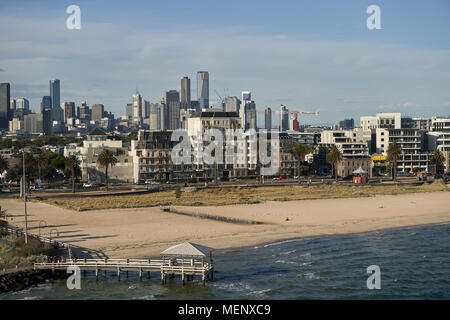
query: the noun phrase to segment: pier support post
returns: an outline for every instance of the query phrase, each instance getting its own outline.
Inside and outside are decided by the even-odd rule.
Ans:
[[[205,271],[203,271],[202,274],[202,278],[203,286],[205,286],[206,279],[205,275]]]
[[[126,277],[128,280],[128,269],[126,272]]]
[[[148,271],[147,274],[147,279],[150,279],[150,271]]]
[[[117,271],[118,281],[120,281],[120,268],[117,268]]]
[[[98,268],[95,269],[96,281],[98,281],[98,270],[99,272]]]
[[[142,281],[142,268],[139,268],[139,280]]]

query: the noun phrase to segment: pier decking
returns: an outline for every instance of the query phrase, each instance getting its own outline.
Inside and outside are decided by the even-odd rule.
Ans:
[[[95,271],[97,281],[102,270],[106,276],[107,271],[113,271],[117,273],[118,279],[120,282],[121,272],[125,272],[128,278],[128,271],[138,272],[141,281],[144,273],[147,272],[147,278],[150,278],[152,272],[159,272],[161,277],[161,283],[166,283],[168,277],[173,277],[180,274],[183,284],[188,280],[193,280],[195,276],[200,276],[204,285],[206,280],[213,280],[213,276],[214,270],[211,256],[207,259],[206,253],[211,253],[212,249],[187,242],[186,243],[169,248],[162,253],[164,259],[69,259],[63,262],[50,262],[34,263],[34,269],[66,270],[70,267],[78,267],[80,271]],[[176,250],[179,248],[184,250],[183,256],[179,257],[180,253]]]

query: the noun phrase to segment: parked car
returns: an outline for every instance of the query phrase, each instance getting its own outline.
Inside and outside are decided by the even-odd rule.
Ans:
[[[83,183],[83,187],[86,188],[90,188],[94,187],[94,185],[90,183]]]
[[[230,181],[234,182],[238,182],[241,181],[237,178],[234,178]]]
[[[178,182],[172,181],[170,181],[170,180],[165,183],[167,184],[175,184]]]
[[[287,179],[287,176],[281,176],[279,177],[280,179],[281,180]]]
[[[121,186],[121,183],[117,182],[113,182],[112,181],[111,186]]]

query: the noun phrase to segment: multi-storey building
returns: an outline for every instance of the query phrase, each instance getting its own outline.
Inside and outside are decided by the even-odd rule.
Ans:
[[[431,132],[428,133],[436,137],[436,149],[442,152],[445,158],[445,162],[444,164],[446,172],[450,171],[450,118],[433,117],[431,120]]]
[[[172,131],[149,131],[139,130],[137,140],[132,140],[131,145],[131,150],[130,154],[133,160],[133,178],[134,182],[144,182],[147,180],[170,180],[180,178],[186,179],[191,177],[193,173],[192,168],[190,164],[184,164],[174,165],[172,161],[172,149],[177,142],[171,141]]]
[[[403,128],[397,129],[391,128],[385,129],[379,127],[376,131],[376,152],[387,155],[388,146],[395,141],[402,149],[402,154],[397,163],[397,171],[408,172],[414,168],[418,168],[422,171],[429,171],[430,169],[429,157],[430,153],[426,148],[425,143],[425,131],[423,130],[412,128]]]
[[[80,166],[83,180],[90,181],[105,181],[105,169],[98,164],[97,159],[101,152],[106,149],[112,152],[113,154],[118,160],[117,164],[107,170],[110,181],[133,182],[133,159],[129,152],[128,147],[124,146],[123,142],[119,137],[112,135],[108,135],[100,129],[96,128],[86,136],[82,146],[75,144],[66,145],[64,149],[64,156],[68,156],[75,155],[80,161]]]

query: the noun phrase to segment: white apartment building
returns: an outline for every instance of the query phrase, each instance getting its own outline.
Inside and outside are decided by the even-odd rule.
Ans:
[[[360,125],[365,132],[371,129],[382,128],[390,128],[401,129],[401,113],[379,113],[374,116],[364,116],[360,117]]]
[[[398,159],[397,166],[397,171],[409,172],[414,168],[418,168],[422,171],[430,171],[430,165],[429,160],[430,152],[425,149],[425,131],[423,130],[412,128],[394,129],[376,128],[376,153],[387,155],[389,144],[395,142],[402,148],[402,156]]]
[[[64,147],[64,156],[68,156],[75,155],[81,161],[80,165],[83,181],[104,181],[104,168],[99,166],[97,159],[100,153],[105,149],[110,150],[118,160],[117,164],[108,170],[109,181],[114,181],[133,182],[133,162],[132,157],[129,153],[128,148],[123,146],[123,142],[119,137],[109,135],[97,128],[87,135],[82,146],[78,146],[75,144],[69,144]]]
[[[431,130],[428,135],[432,135],[436,137],[436,149],[442,152],[445,158],[445,170],[446,172],[450,171],[450,118],[433,117],[431,120]]]

